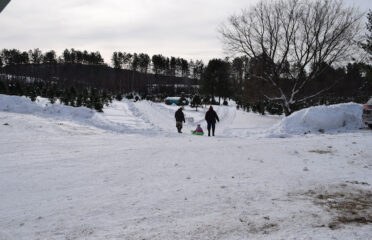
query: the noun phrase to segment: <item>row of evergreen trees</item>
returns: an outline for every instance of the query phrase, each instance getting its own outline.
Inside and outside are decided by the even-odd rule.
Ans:
[[[36,49],[27,51],[21,51],[17,49],[4,49],[0,51],[0,67],[10,66],[14,65],[25,64],[46,64],[69,63],[87,64],[96,65],[103,65],[104,61],[99,52],[89,52],[85,50],[81,51],[72,49],[70,50],[66,49],[61,56],[57,56],[56,52],[53,49],[44,53],[39,49],[37,47]]]
[[[165,57],[161,54],[150,56],[145,53],[138,53],[114,52],[111,60],[112,66],[116,69],[124,69],[136,71],[143,73],[151,72],[157,74],[182,77],[189,77],[197,79],[200,79],[204,66],[203,62],[201,60],[193,61],[194,60],[188,61],[182,58],[170,57]],[[100,65],[105,65],[104,60],[99,52],[89,52],[86,50],[65,49],[60,57],[56,53],[53,49],[44,53],[39,49],[37,48],[29,51],[21,51],[17,49],[4,49],[0,51],[0,67],[24,64],[55,64],[60,63],[77,64]]]
[[[137,54],[137,53],[118,52],[114,52],[111,59],[113,67],[117,69],[126,69],[146,73],[151,69],[152,73],[166,75],[171,76],[186,77],[190,77],[196,79],[200,79],[204,66],[203,62],[201,60],[193,61],[194,60],[188,61],[182,58],[170,57],[166,57],[160,54],[154,55],[150,58],[149,54],[141,53]]]
[[[214,99],[215,95],[219,97],[218,103],[221,104],[221,99],[231,98],[237,101],[243,109],[264,113],[265,112],[281,114],[283,109],[278,102],[272,101],[268,101],[265,95],[270,95],[272,90],[271,85],[256,77],[260,75],[265,67],[265,64],[259,57],[250,59],[245,57],[237,57],[231,61],[228,59],[212,59],[204,69],[200,82],[200,91],[203,96],[210,96]],[[345,67],[334,68],[325,64],[323,72],[319,75],[298,94],[309,95],[313,92],[317,92],[330,87],[327,91],[313,99],[309,99],[305,101],[296,103],[292,107],[293,110],[298,110],[310,106],[322,104],[332,104],[353,101],[360,103],[364,103],[372,94],[372,65],[361,62],[348,63]],[[281,83],[284,89],[290,91],[290,80],[283,76]],[[309,74],[305,72],[302,74]]]
[[[64,87],[55,83],[48,83],[44,81],[34,81],[28,82],[16,80],[11,80],[11,81],[0,79],[0,94],[12,95],[29,97],[34,102],[38,96],[48,98],[51,104],[58,102],[65,105],[76,107],[84,106],[95,110],[99,112],[103,111],[104,106],[108,106],[114,98],[121,100],[121,94],[114,94],[106,90],[102,90],[95,88],[81,88],[79,89],[72,86],[70,87]]]

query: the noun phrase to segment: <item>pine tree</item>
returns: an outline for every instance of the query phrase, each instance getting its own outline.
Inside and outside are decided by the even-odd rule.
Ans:
[[[201,105],[201,99],[199,95],[194,95],[194,97],[192,99],[191,103],[191,107],[195,107],[197,112],[198,107]]]
[[[115,98],[117,101],[121,101],[123,98],[121,93],[118,93],[115,97]]]
[[[18,96],[22,96],[26,94],[25,93],[21,84],[19,81],[16,81],[14,85],[14,92],[13,94]]]
[[[76,102],[77,92],[75,88],[76,87],[71,86],[69,90],[69,96],[68,94],[69,100],[69,102],[71,106],[76,106]]]
[[[48,99],[52,105],[53,104],[55,103],[57,99],[56,94],[57,96],[56,89],[55,85],[53,85],[48,89],[47,94]]]

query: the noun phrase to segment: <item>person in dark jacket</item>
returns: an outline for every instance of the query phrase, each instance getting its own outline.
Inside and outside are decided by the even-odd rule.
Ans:
[[[217,113],[214,111],[212,106],[211,105],[208,111],[207,111],[205,115],[205,119],[207,122],[208,136],[210,136],[210,131],[212,127],[212,136],[214,136],[216,120],[217,121],[219,122],[219,119]]]
[[[183,133],[181,132],[182,126],[182,122],[186,123],[185,122],[185,119],[183,111],[182,113],[183,109],[182,106],[181,108],[178,109],[175,114],[176,123],[176,127],[177,127],[179,133]]]

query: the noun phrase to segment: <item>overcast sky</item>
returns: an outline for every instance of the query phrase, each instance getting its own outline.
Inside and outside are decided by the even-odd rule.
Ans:
[[[65,48],[72,48],[91,51],[100,51],[108,64],[113,51],[138,52],[143,52],[151,55],[160,53],[166,56],[174,56],[189,59],[202,59],[206,61],[212,58],[224,56],[221,43],[218,38],[217,28],[230,15],[257,2],[259,0],[59,0],[12,0],[0,15],[0,48],[16,48],[20,50],[39,48],[44,51],[54,49],[59,56]],[[372,0],[344,0],[349,4],[353,4],[364,11],[372,8]]]

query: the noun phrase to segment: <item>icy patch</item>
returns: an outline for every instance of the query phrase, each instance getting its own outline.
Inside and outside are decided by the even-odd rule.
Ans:
[[[340,104],[328,106],[319,106],[307,108],[294,113],[288,117],[285,118],[275,126],[269,130],[269,136],[276,137],[286,137],[291,135],[295,135],[311,133],[329,133],[342,132],[359,129],[363,126],[362,115],[363,108],[361,104],[351,103],[347,103],[343,104]]]

